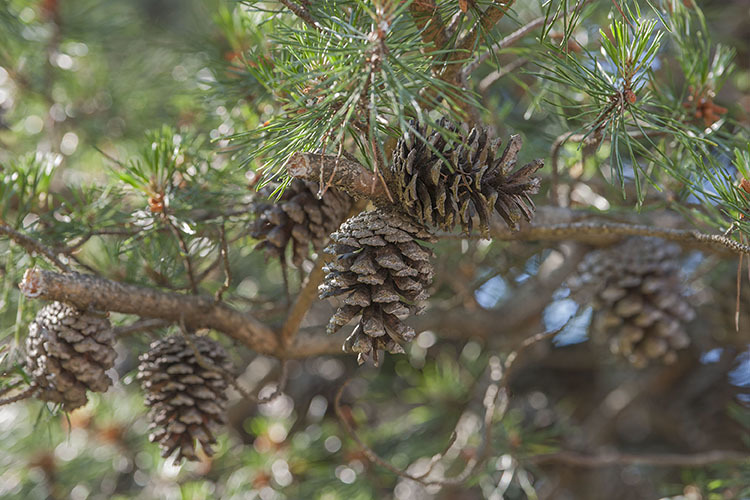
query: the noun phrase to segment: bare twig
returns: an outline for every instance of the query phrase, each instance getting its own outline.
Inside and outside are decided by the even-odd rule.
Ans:
[[[528,58],[520,57],[510,63],[492,72],[480,81],[478,87],[480,92],[485,92],[493,83],[523,66],[530,61]]]
[[[345,381],[337,391],[334,401],[334,407],[336,414],[350,436],[358,445],[363,453],[370,461],[379,465],[397,475],[420,483],[424,485],[428,484],[423,478],[410,474],[405,471],[395,467],[388,460],[383,459],[368,446],[359,436],[351,425],[348,418],[341,410],[341,398],[345,389],[352,380],[351,378]]]
[[[182,233],[173,222],[170,217],[171,216],[165,214],[164,219],[175,237],[177,238],[186,271],[187,272],[192,292],[196,295],[199,293],[193,266],[188,247]]]
[[[231,271],[228,256],[228,247],[227,243],[224,222],[219,226],[220,236],[220,255],[223,265],[225,279],[220,289],[217,291],[215,296],[217,301],[221,301],[224,292],[229,289],[231,282]]]
[[[514,4],[515,0],[495,0],[479,17],[474,26],[464,37],[457,42],[455,52],[451,53],[444,69],[441,73],[440,77],[443,81],[450,82],[454,82],[457,78],[465,62],[467,57],[474,49],[480,32],[489,32]]]
[[[483,420],[484,426],[482,441],[478,450],[467,462],[463,470],[457,476],[432,480],[427,479],[429,473],[434,467],[434,463],[443,458],[444,454],[432,458],[427,474],[414,475],[396,467],[381,457],[365,443],[352,426],[348,418],[341,410],[341,398],[345,389],[352,379],[346,380],[339,389],[334,400],[334,407],[336,414],[350,436],[358,445],[363,453],[370,461],[379,465],[401,477],[415,481],[425,486],[434,485],[453,485],[463,483],[489,455],[491,448],[491,440],[492,426],[496,413],[503,417],[508,405],[508,375],[519,353],[540,341],[549,338],[562,330],[563,326],[553,331],[543,332],[526,339],[512,352],[508,356],[504,364],[496,356],[490,359],[490,376],[491,382],[486,389],[484,399],[485,412]],[[452,434],[447,450],[452,446],[455,438]]]
[[[563,451],[529,457],[526,461],[537,464],[555,463],[588,468],[633,465],[640,465],[664,467],[700,467],[716,463],[745,462],[750,461],[750,453],[731,450],[712,450],[712,451],[689,454],[670,453],[658,454],[637,454],[614,452],[593,454],[589,454],[572,451]]]
[[[228,380],[234,388],[246,399],[251,402],[258,404],[268,403],[274,400],[282,394],[286,386],[288,379],[288,368],[286,360],[281,360],[281,372],[275,388],[273,392],[267,396],[261,397],[249,391],[240,385],[238,381],[233,376]],[[258,391],[262,390],[265,386],[263,383],[258,386]]]
[[[21,400],[26,399],[32,396],[38,390],[38,386],[32,383],[28,388],[21,392],[13,396],[8,397],[0,399],[0,406],[14,403]]]
[[[57,256],[56,252],[35,239],[20,232],[5,224],[0,224],[0,233],[8,236],[20,246],[29,253],[36,253],[41,255],[48,259],[53,264],[61,270],[67,272],[71,272],[70,267],[61,261]]]
[[[615,241],[625,236],[645,236],[656,237],[715,252],[719,251],[727,253],[744,254],[750,254],[750,245],[740,243],[728,237],[718,234],[706,234],[696,230],[666,228],[635,224],[612,222],[583,222],[530,226],[515,233],[498,224],[490,230],[493,238],[500,240],[512,240],[521,241],[540,240],[553,241],[570,240],[604,244]]]
[[[323,267],[326,262],[330,261],[332,256],[321,252],[316,260],[312,270],[305,280],[300,291],[295,300],[280,331],[281,340],[285,346],[289,346],[298,330],[303,319],[312,304],[318,297],[318,288],[324,277],[325,273]]]
[[[115,327],[113,330],[114,335],[118,338],[138,333],[149,331],[156,329],[165,327],[171,324],[171,322],[166,320],[155,318],[150,318],[148,319],[140,319],[128,325],[124,325],[119,327]]]
[[[540,16],[506,36],[491,47],[466,66],[462,71],[466,75],[473,73],[476,68],[489,58],[493,54],[503,49],[510,47],[522,39],[527,35],[544,24],[548,21],[551,23],[555,22],[557,18],[550,19],[546,16]],[[584,0],[578,2],[567,10],[568,14],[574,12],[593,0]]]

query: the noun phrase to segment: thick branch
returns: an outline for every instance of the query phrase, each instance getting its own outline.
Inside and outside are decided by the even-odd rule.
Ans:
[[[331,185],[344,191],[354,197],[360,199],[364,198],[379,204],[391,204],[383,184],[375,173],[368,170],[357,162],[333,155],[325,155],[303,152],[292,154],[285,166],[290,176],[321,183],[321,187]]]
[[[433,44],[433,46],[424,48],[424,53],[428,54],[441,49],[446,45],[448,38],[446,32],[444,23],[434,0],[413,0],[409,6],[409,10],[418,29],[422,31],[422,40],[427,44]]]
[[[264,354],[275,354],[279,349],[279,343],[275,334],[271,329],[248,314],[242,313],[209,297],[178,294],[130,284],[124,284],[98,277],[74,273],[62,274],[34,268],[27,271],[19,288],[28,296],[66,302],[81,308],[91,308],[128,314],[134,314],[146,318],[159,318],[175,323],[183,321],[188,326],[195,328],[212,328],[228,335],[254,351]]]

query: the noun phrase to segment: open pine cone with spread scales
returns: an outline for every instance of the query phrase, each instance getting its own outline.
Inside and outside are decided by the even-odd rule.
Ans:
[[[460,127],[443,118],[437,125],[457,135],[457,140],[440,130],[430,131],[426,125],[412,124],[413,129],[405,132],[395,148],[389,173],[389,186],[401,209],[425,227],[451,230],[458,224],[466,234],[477,224],[483,235],[488,235],[492,215],[497,212],[511,228],[516,228],[520,219],[531,220],[535,206],[530,196],[539,191],[540,179],[533,174],[544,165],[540,159],[514,170],[521,145],[521,136],[512,136],[502,154],[498,154],[501,141],[490,137],[487,129]]]

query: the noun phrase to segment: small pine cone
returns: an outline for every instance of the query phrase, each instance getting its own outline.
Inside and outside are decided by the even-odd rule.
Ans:
[[[676,361],[676,350],[683,349],[691,343],[684,326],[695,317],[694,311],[685,299],[678,274],[680,269],[679,255],[681,251],[679,247],[657,238],[632,237],[614,247],[589,253],[579,267],[578,274],[568,281],[574,297],[591,301],[594,311],[592,322],[592,333],[595,340],[608,341],[611,352],[625,357],[635,366],[641,368],[646,366],[650,360],[660,359],[666,364]]]
[[[146,394],[145,404],[149,407],[150,431],[149,441],[160,443],[162,457],[167,458],[177,450],[176,462],[180,463],[183,458],[194,461],[198,459],[196,452],[196,440],[200,443],[205,454],[210,457],[214,453],[211,445],[216,443],[215,436],[225,423],[227,375],[232,373],[233,369],[226,352],[218,343],[209,338],[192,336],[189,344],[183,335],[174,335],[151,343],[149,351],[141,356],[137,375]],[[200,359],[196,355],[193,346],[200,354]]]
[[[344,346],[358,355],[358,362],[363,363],[371,353],[374,361],[378,365],[378,350],[383,349],[391,353],[403,353],[402,345],[415,337],[414,329],[402,323],[410,314],[420,314],[423,309],[422,302],[428,298],[427,288],[433,279],[432,252],[416,240],[434,241],[428,232],[399,213],[388,209],[376,209],[350,218],[332,235],[333,243],[325,250],[336,255],[336,259],[325,267],[327,275],[319,289],[321,298],[345,294],[342,304],[330,320],[327,329],[328,334],[334,333],[358,315],[360,320]]]
[[[105,314],[82,311],[61,302],[53,302],[40,310],[29,327],[29,334],[26,341],[26,367],[39,390],[37,397],[42,400],[61,404],[64,411],[71,411],[87,403],[86,391],[106,392],[113,382],[105,372],[113,367],[116,354],[114,347],[114,336],[110,323]]]
[[[491,216],[496,211],[511,228],[516,228],[521,216],[530,221],[535,205],[529,196],[539,191],[540,179],[532,175],[544,165],[540,159],[513,171],[521,144],[520,136],[512,136],[503,154],[497,155],[501,140],[490,138],[487,129],[474,127],[468,132],[446,120],[441,120],[440,126],[457,134],[459,142],[454,142],[439,131],[430,132],[426,126],[413,125],[417,132],[409,131],[399,141],[394,151],[390,171],[392,188],[402,209],[425,226],[451,230],[457,224],[468,234],[477,220],[483,234],[488,234]]]
[[[295,179],[286,188],[278,201],[269,200],[278,185],[268,185],[260,190],[252,207],[256,217],[251,233],[252,237],[261,240],[255,248],[264,250],[269,257],[283,258],[287,247],[291,242],[292,252],[291,262],[298,268],[308,255],[310,243],[316,252],[321,250],[330,235],[346,218],[352,205],[352,199],[345,193],[332,187],[326,190],[321,199],[317,197],[319,187],[316,183]]]

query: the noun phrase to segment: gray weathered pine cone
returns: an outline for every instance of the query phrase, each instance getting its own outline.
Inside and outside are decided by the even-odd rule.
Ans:
[[[105,372],[113,367],[116,354],[114,347],[114,334],[105,313],[100,313],[84,311],[60,302],[53,302],[40,310],[29,327],[29,332],[26,342],[26,367],[35,384],[39,387],[37,398],[41,400],[61,404],[64,411],[71,411],[87,403],[86,391],[106,392],[113,382]]]
[[[264,250],[269,257],[284,258],[287,247],[291,247],[291,262],[298,268],[309,254],[310,244],[317,253],[326,243],[329,236],[347,217],[352,205],[352,199],[345,193],[333,187],[328,188],[320,199],[317,195],[319,188],[317,183],[295,179],[290,182],[278,200],[269,199],[279,184],[268,184],[257,193],[251,208],[256,217],[251,230],[251,237],[261,240],[255,248]]]
[[[196,446],[197,441],[207,456],[213,456],[212,445],[216,443],[216,435],[225,423],[227,376],[232,373],[232,366],[228,359],[226,351],[214,340],[204,337],[191,336],[189,344],[183,335],[174,335],[152,342],[149,351],[141,356],[137,376],[146,395],[145,402],[150,409],[149,414],[151,434],[149,440],[160,444],[161,456],[167,458],[177,451],[177,464],[184,459],[197,461]],[[196,356],[196,349],[200,356]]]
[[[612,352],[625,357],[636,367],[645,367],[651,360],[660,360],[667,364],[677,359],[677,351],[691,344],[684,325],[694,318],[695,314],[685,297],[679,274],[681,248],[658,238],[632,237],[610,248],[590,252],[579,266],[577,275],[571,278],[568,283],[574,298],[590,300],[594,310],[592,321],[592,335],[595,341],[608,342]]]
[[[533,174],[544,165],[540,159],[514,170],[521,145],[520,136],[512,136],[503,153],[498,155],[501,140],[490,138],[487,129],[459,126],[441,119],[440,126],[458,135],[456,143],[439,130],[431,131],[427,126],[411,123],[417,132],[410,130],[402,136],[394,150],[389,175],[391,189],[401,208],[424,226],[450,230],[459,225],[465,233],[471,232],[476,222],[483,235],[488,233],[492,215],[497,212],[511,228],[516,228],[521,217],[531,220],[535,205],[529,196],[538,192],[541,180]]]
[[[325,279],[319,289],[321,298],[343,295],[343,303],[330,320],[327,329],[329,334],[334,333],[359,315],[359,320],[344,347],[358,354],[358,360],[361,364],[371,355],[377,366],[379,361],[378,350],[383,349],[391,353],[403,353],[402,345],[415,337],[414,330],[402,322],[411,314],[419,314],[423,309],[422,302],[428,298],[428,287],[433,278],[432,251],[420,244],[417,240],[432,241],[431,234],[397,211],[382,208],[372,211],[364,212],[347,220],[332,236],[333,243],[325,250],[336,255],[335,260],[327,265]]]

